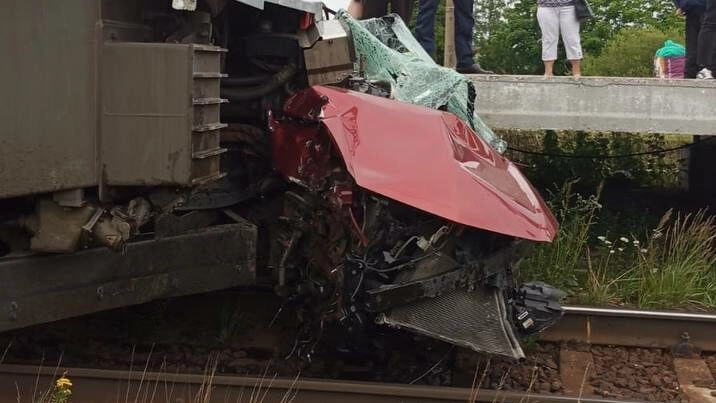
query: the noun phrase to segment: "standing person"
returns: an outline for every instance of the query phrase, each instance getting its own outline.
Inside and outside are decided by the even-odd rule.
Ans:
[[[700,69],[697,61],[699,37],[706,4],[706,0],[672,0],[677,8],[677,14],[681,16],[685,16],[685,30],[686,52],[685,78],[695,78]]]
[[[538,7],[537,12],[537,18],[542,34],[542,59],[544,63],[544,76],[549,77],[553,76],[554,63],[557,58],[560,33],[566,50],[567,58],[572,66],[572,75],[576,78],[581,77],[581,66],[582,52],[580,36],[580,23],[576,16],[574,0],[537,0]]]
[[[389,12],[387,10],[388,4],[390,4],[391,12],[399,15],[406,25],[409,23],[412,13],[412,0],[350,0],[347,10],[351,16],[357,19],[377,18],[385,15]]]
[[[716,0],[706,0],[706,5],[699,35],[698,43],[697,62],[703,69],[697,74],[697,78],[704,79],[713,79],[716,72]]]
[[[455,18],[455,46],[457,61],[456,71],[465,74],[492,74],[492,72],[483,69],[473,60],[472,40],[474,24],[473,11],[473,0],[454,0]],[[414,33],[417,40],[429,55],[433,57],[436,49],[434,35],[435,31],[434,27],[436,14],[439,0],[419,0],[419,9]]]

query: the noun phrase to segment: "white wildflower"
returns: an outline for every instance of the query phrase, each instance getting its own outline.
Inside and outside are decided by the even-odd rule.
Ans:
[[[607,241],[606,240],[606,237],[604,236],[598,236],[597,239],[603,242]]]
[[[624,248],[618,248],[619,251],[622,252],[624,251]]]
[[[639,252],[643,253],[647,253],[647,249],[643,248],[639,250],[641,251]]]
[[[609,252],[610,254],[614,254],[615,252],[612,248]]]
[[[640,245],[640,242],[639,241],[635,239],[636,240],[632,240],[634,241],[632,242],[634,246],[636,246]]]
[[[608,240],[606,240],[603,242],[607,245],[611,245],[613,243]]]
[[[628,238],[624,237],[622,237],[619,239],[623,242],[627,243],[629,242]]]

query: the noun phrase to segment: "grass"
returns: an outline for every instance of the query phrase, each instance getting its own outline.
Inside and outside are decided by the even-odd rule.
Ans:
[[[134,399],[130,398],[133,386],[129,381],[126,390],[125,403],[145,403],[154,401],[161,382],[163,382],[164,398],[165,402],[180,401],[187,401],[193,403],[208,403],[216,400],[215,392],[220,388],[214,383],[219,363],[220,353],[211,353],[208,358],[202,376],[202,380],[195,392],[191,391],[191,386],[182,394],[173,382],[170,384],[157,378],[152,384],[145,382],[149,360],[145,365]],[[236,397],[233,397],[231,388],[225,388],[223,400],[227,402],[244,403],[262,403],[274,400],[267,400],[267,396],[274,384],[278,374],[268,377],[268,364],[262,376],[257,378],[250,391],[241,386]],[[281,397],[279,403],[291,403],[295,398],[298,392],[296,385],[300,377],[299,372]],[[151,396],[147,393],[153,388]],[[143,396],[139,396],[144,389]],[[161,368],[165,368],[164,362]]]
[[[548,282],[566,291],[570,302],[594,305],[626,305],[649,308],[682,308],[702,310],[716,310],[716,251],[713,246],[716,235],[716,222],[714,216],[703,210],[690,214],[667,212],[655,227],[643,230],[644,234],[632,233],[608,236],[594,233],[598,227],[601,207],[596,196],[585,199],[572,191],[573,181],[552,194],[550,204],[561,224],[560,230],[553,243],[540,245],[524,263],[520,275],[523,280],[540,280]]]
[[[34,386],[30,402],[35,403],[69,403],[72,393],[72,382],[67,376],[66,372],[58,377],[62,356],[61,355],[58,363],[54,370],[49,385],[40,390],[40,372],[42,369],[42,363],[38,368],[38,372],[35,378]],[[22,395],[19,384],[15,381],[16,399],[18,403],[22,401]],[[0,357],[0,364],[2,364],[13,344],[9,343]]]
[[[669,191],[662,197],[648,199],[638,192],[632,194],[624,193],[629,189],[678,189],[684,185],[684,155],[681,151],[615,158],[564,158],[565,154],[583,156],[624,155],[668,149],[686,144],[691,140],[688,136],[658,135],[627,136],[619,133],[597,133],[538,131],[525,132],[507,131],[500,133],[514,148],[539,152],[537,155],[509,152],[536,187],[545,189],[556,183],[566,183],[547,197],[561,227],[552,244],[539,246],[523,265],[522,280],[542,280],[568,292],[570,302],[598,305],[627,305],[652,308],[685,308],[705,310],[716,310],[716,254],[713,241],[716,234],[714,217],[705,211],[688,214],[668,211],[659,221],[661,213],[681,201],[668,198]],[[602,195],[606,203],[621,207],[606,209],[601,206]],[[593,197],[582,197],[594,188],[598,189]],[[578,182],[567,178],[582,178]]]
[[[631,297],[640,306],[651,307],[689,305],[708,309],[716,306],[716,255],[714,251],[714,239],[716,235],[715,217],[702,210],[696,213],[684,215],[676,214],[675,218],[671,219],[672,212],[668,212],[654,231],[646,248],[646,253],[641,254],[633,270],[634,274],[628,283],[627,289],[636,291]]]
[[[522,274],[537,278],[532,274],[538,274],[540,280],[566,290],[571,289],[578,286],[579,279],[574,269],[580,266],[584,256],[584,250],[587,244],[590,229],[594,223],[598,205],[594,199],[585,199],[571,191],[574,181],[568,183],[556,192],[550,193],[551,207],[560,223],[560,230],[553,241],[549,246],[542,246],[537,248],[523,266],[530,269]]]
[[[467,403],[475,403],[486,400],[480,398],[480,393],[488,377],[492,364],[492,359],[488,357],[483,368],[482,361],[478,359],[473,374],[473,378]],[[529,384],[526,389],[520,392],[522,395],[518,402],[520,403],[527,402],[540,401],[535,399],[535,395],[540,393],[537,387],[538,376],[541,369],[540,365],[535,362],[531,366],[530,371]],[[501,375],[499,381],[495,384],[493,384],[495,392],[517,392],[514,390],[509,391],[505,389],[506,382],[510,377],[512,367],[508,367]],[[506,397],[495,393],[491,403],[504,402]],[[590,367],[587,367],[582,382],[580,392],[580,399],[582,394],[582,390],[587,383],[587,373]],[[522,363],[515,363],[518,367]]]
[[[128,379],[117,381],[116,402],[133,403],[145,403],[157,401],[185,401],[193,403],[208,403],[216,400],[217,385],[214,383],[220,359],[220,353],[213,353],[209,355],[198,388],[193,391],[190,382],[183,389],[175,384],[175,380],[168,382],[166,377],[160,376],[151,381],[148,371],[151,359],[151,354],[143,365],[143,369],[138,383],[131,381],[136,377],[131,374],[134,366],[133,357],[130,365]],[[254,385],[246,389],[242,386],[238,391],[237,396],[232,396],[232,387],[224,387],[224,401],[239,403],[267,403],[277,401],[281,403],[292,403],[298,393],[297,384],[300,378],[300,372],[296,375],[279,400],[267,399],[277,377],[277,374],[267,377],[270,362],[262,375],[256,379]],[[55,380],[45,388],[39,391],[41,365],[38,369],[38,373],[35,380],[34,390],[29,401],[33,403],[71,403],[73,385],[69,375],[65,372],[61,376],[57,376],[60,365],[59,361],[51,378]],[[166,358],[161,362],[160,375],[180,375],[166,372]],[[16,382],[17,396],[17,402],[23,401],[23,395],[20,387]],[[8,345],[4,352],[0,356],[1,365],[11,345]]]
[[[1,365],[4,361],[7,355],[7,354],[12,346],[12,345],[11,341],[6,347],[3,352],[0,356],[0,363]]]

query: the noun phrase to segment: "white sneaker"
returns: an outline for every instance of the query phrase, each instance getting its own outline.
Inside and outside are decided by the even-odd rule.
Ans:
[[[698,79],[714,79],[714,78],[711,71],[709,69],[705,68],[698,72],[698,73],[696,77]]]

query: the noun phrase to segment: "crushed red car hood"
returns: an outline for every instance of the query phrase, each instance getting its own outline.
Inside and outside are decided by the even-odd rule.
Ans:
[[[542,199],[514,164],[495,151],[458,118],[449,113],[348,90],[323,86],[316,86],[298,93],[284,105],[284,114],[300,119],[319,120],[328,130],[343,157],[346,167],[358,185],[373,192],[458,223],[517,237],[540,241],[551,241],[557,230],[557,222]]]

